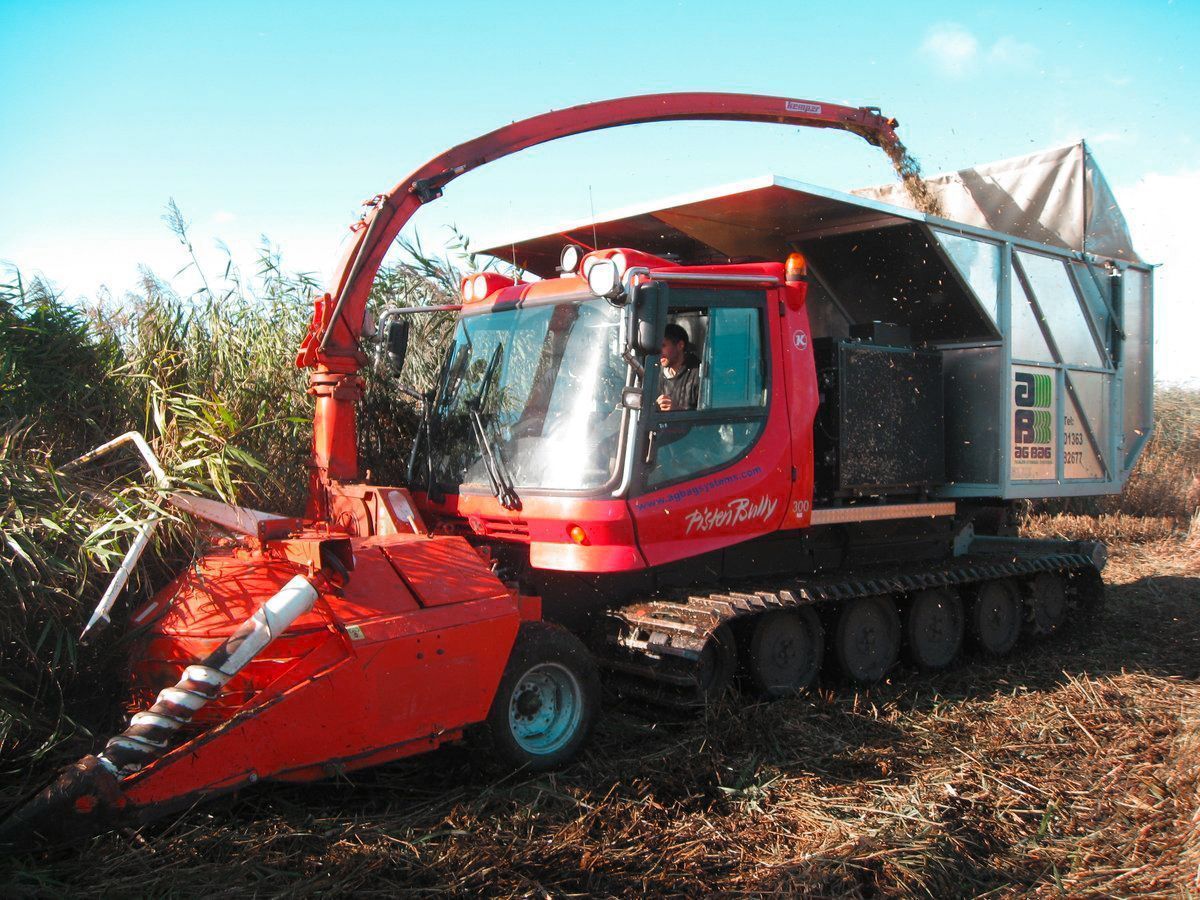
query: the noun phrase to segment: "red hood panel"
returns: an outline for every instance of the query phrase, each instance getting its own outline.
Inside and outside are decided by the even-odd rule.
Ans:
[[[380,548],[400,573],[422,607],[430,607],[507,595],[509,591],[496,577],[485,562],[464,539],[455,536],[390,543]]]

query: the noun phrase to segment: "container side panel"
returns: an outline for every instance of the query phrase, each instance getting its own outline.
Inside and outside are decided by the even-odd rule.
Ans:
[[[998,323],[997,306],[999,273],[1001,262],[1001,250],[999,245],[960,235],[934,231],[938,240],[973,291],[994,324]]]
[[[1074,275],[1075,283],[1079,286],[1085,306],[1089,311],[1102,341],[1106,353],[1111,359],[1113,337],[1112,318],[1109,306],[1101,292],[1107,287],[1098,282],[1095,273],[1097,266],[1090,267],[1082,262],[1075,261],[1069,264]]]
[[[1105,477],[1105,470],[1092,439],[1100,444],[1102,454],[1108,434],[1111,375],[1091,372],[1071,372],[1069,376],[1075,389],[1078,403],[1071,397],[1066,398],[1063,436],[1064,478],[1069,479],[1100,479]]]
[[[959,285],[959,280],[919,225],[905,225],[823,237],[797,242],[824,283],[835,296],[852,323],[885,322],[908,326],[917,342],[943,343],[994,340],[997,336],[996,327],[971,296]]]
[[[1102,366],[1106,363],[1099,355],[1091,330],[1080,306],[1080,302],[1065,265],[1061,260],[1017,250],[1017,255],[1027,274],[1053,339],[1062,355],[1062,362],[1068,365]]]
[[[983,347],[943,351],[945,395],[947,480],[952,483],[998,485],[1000,473],[1000,436],[998,432],[999,406],[1003,391],[1002,367],[1003,356],[1001,347]]]
[[[1045,341],[1042,331],[1032,307],[1019,279],[1010,270],[1012,289],[1011,313],[1012,319],[1011,345],[1013,358],[1037,362],[1053,363],[1054,359]]]

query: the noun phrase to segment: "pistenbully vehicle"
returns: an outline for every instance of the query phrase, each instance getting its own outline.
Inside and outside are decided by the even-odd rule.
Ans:
[[[132,662],[133,694],[144,710],[98,754],[84,758],[4,824],[7,835],[48,837],[156,815],[261,780],[310,780],[427,751],[481,726],[503,761],[536,770],[562,763],[581,748],[598,713],[600,671],[622,690],[666,703],[701,703],[725,690],[735,676],[768,697],[805,689],[828,660],[858,684],[880,680],[901,658],[926,671],[950,666],[968,638],[986,654],[1007,654],[1022,635],[1073,626],[1101,596],[1102,545],[1016,539],[1010,507],[1020,499],[1119,491],[1150,432],[1150,269],[1131,253],[1116,206],[1094,202],[1104,183],[1082,146],[1025,166],[920,183],[888,119],[875,110],[764,96],[668,93],[589,104],[520,121],[447,151],[371,202],[298,354],[315,400],[310,500],[302,521],[171,493],[174,504],[234,532],[238,539],[196,562],[132,617],[145,632]],[[367,296],[385,253],[409,217],[459,175],[496,158],[551,139],[616,125],[679,119],[729,119],[845,129],[885,149],[925,211],[770,178],[511,243],[491,251],[542,279],[522,283],[489,271],[464,279],[452,347],[435,390],[427,397],[404,488],[361,482],[355,442]],[[699,388],[693,408],[660,409],[666,376],[659,354],[668,322],[683,328]],[[413,308],[384,314],[377,337],[400,372]]]

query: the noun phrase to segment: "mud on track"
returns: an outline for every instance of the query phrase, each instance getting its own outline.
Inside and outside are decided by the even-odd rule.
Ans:
[[[609,708],[592,748],[579,763],[554,776],[494,781],[457,749],[316,786],[269,786],[211,803],[134,836],[104,836],[77,850],[0,860],[4,894],[299,895],[326,893],[525,896],[807,892],[826,895],[1131,894],[1179,895],[1200,864],[1200,792],[1200,551],[1172,539],[1114,547],[1107,618],[1093,635],[1071,634],[1027,648],[1000,665],[971,661],[943,675],[920,678],[909,673],[866,693],[828,684],[815,699],[762,704],[738,700],[697,720],[651,721],[629,706]]]

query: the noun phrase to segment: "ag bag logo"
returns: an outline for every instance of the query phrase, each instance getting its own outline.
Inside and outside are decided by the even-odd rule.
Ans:
[[[1053,436],[1053,423],[1050,409],[1053,399],[1052,379],[1049,375],[1018,372],[1013,374],[1015,379],[1014,402],[1017,408],[1014,412],[1014,442],[1018,444],[1051,444]]]
[[[1011,452],[1012,474],[1014,478],[1030,480],[1053,479],[1056,475],[1055,381],[1053,375],[1045,372],[1014,370],[1013,375]]]

